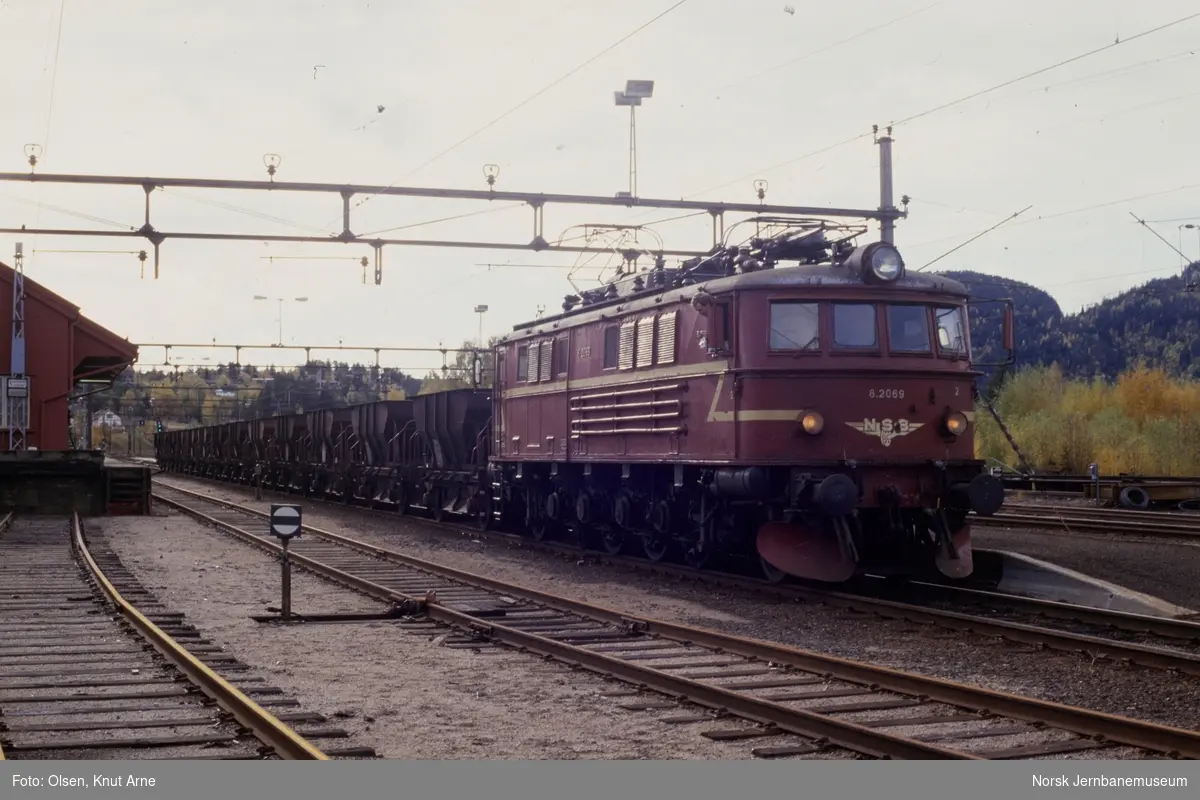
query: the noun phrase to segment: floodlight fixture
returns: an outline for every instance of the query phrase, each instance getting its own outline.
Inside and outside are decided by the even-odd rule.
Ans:
[[[653,96],[654,81],[640,80],[628,80],[626,84],[625,95],[636,98],[649,98]]]
[[[475,313],[486,313],[489,309],[488,305],[484,304],[480,304],[474,308]]]
[[[632,107],[641,105],[641,98],[639,97],[630,96],[626,93],[618,91],[614,91],[614,101],[616,106],[625,106]]]

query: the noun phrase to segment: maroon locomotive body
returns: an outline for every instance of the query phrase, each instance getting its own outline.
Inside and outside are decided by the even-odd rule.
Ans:
[[[939,275],[906,274],[897,250],[882,242],[838,254],[825,264],[807,254],[826,247],[823,237],[810,237],[797,264],[727,254],[675,270],[659,269],[627,277],[556,316],[520,326],[498,344],[491,455],[506,511],[539,538],[570,530],[613,554],[634,546],[656,561],[676,548],[692,566],[703,567],[716,555],[750,556],[775,580],[786,574],[837,582],[861,572],[915,574],[934,566],[951,577],[966,577],[972,569],[967,513],[994,514],[1003,501],[1003,488],[974,457],[974,381],[980,373],[971,367],[965,287]]]

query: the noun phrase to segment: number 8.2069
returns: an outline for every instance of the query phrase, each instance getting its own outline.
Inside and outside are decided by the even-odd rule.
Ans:
[[[872,399],[904,399],[904,389],[871,389],[868,396]]]

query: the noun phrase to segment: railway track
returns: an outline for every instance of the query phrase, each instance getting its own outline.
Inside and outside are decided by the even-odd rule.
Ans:
[[[719,726],[701,732],[710,739],[771,741],[751,752],[762,758],[850,753],[873,758],[1006,759],[1058,757],[1200,757],[1200,733],[992,691],[702,629],[642,618],[437,565],[306,525],[305,536],[290,543],[296,566],[385,600],[421,609],[421,616],[403,624],[413,627],[451,626],[462,632],[450,645],[479,648],[509,646],[618,679],[638,687],[608,694],[626,698],[623,707],[632,711],[671,710],[663,723]],[[267,532],[266,513],[159,484],[157,500],[266,552],[281,551]],[[645,698],[646,689],[668,697]]]
[[[684,566],[619,555],[611,555],[558,542],[536,541],[517,535],[494,531],[481,532],[471,528],[471,537],[498,541],[548,553],[586,557],[616,566],[781,598],[877,615],[884,618],[945,628],[1037,647],[1075,653],[1091,660],[1101,659],[1200,676],[1200,622],[1117,611],[941,584],[909,583],[898,586],[879,580],[859,581],[851,591],[837,591],[795,582],[779,584],[738,574],[708,570],[699,572]],[[464,527],[450,523],[409,516],[404,520],[460,537]],[[395,521],[396,514],[353,505],[353,510]],[[983,608],[986,615],[960,613],[963,607]],[[157,479],[155,484],[186,492],[190,491]],[[324,501],[337,508],[347,508],[338,502]]]
[[[325,717],[303,711],[277,687],[270,686],[188,624],[182,615],[168,611],[127,572],[102,536],[87,535],[77,517],[12,518],[11,514],[0,527],[0,752],[8,760],[81,759],[250,759],[325,760],[336,757],[374,757],[372,749],[354,747],[320,750],[313,740],[346,739],[346,731],[321,725]]]
[[[1121,509],[1033,504],[1006,504],[1000,512],[989,518],[970,516],[971,524],[983,527],[1033,527],[1066,532],[1115,534],[1119,535],[1171,539],[1179,541],[1200,543],[1200,515],[1189,512],[1166,512],[1132,511]]]

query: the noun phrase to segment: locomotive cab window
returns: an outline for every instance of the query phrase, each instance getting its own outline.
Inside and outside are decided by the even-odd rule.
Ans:
[[[940,354],[952,357],[963,357],[967,355],[967,344],[966,331],[961,308],[936,308],[934,313],[938,344]]]
[[[902,305],[889,305],[887,309],[887,314],[889,349],[893,352],[927,354],[931,352],[931,345],[926,306]]]
[[[709,350],[728,353],[732,351],[732,338],[730,302],[726,300],[714,303],[711,309],[709,317],[709,334],[707,343]]]
[[[818,303],[776,301],[770,303],[769,320],[769,349],[780,351],[814,351],[820,349]]]
[[[878,346],[876,319],[876,307],[872,304],[848,303],[840,303],[832,305],[834,329],[833,343],[837,348],[854,349],[872,349]]]
[[[529,372],[529,359],[528,346],[523,345],[518,348],[517,355],[516,381],[527,381]]]

